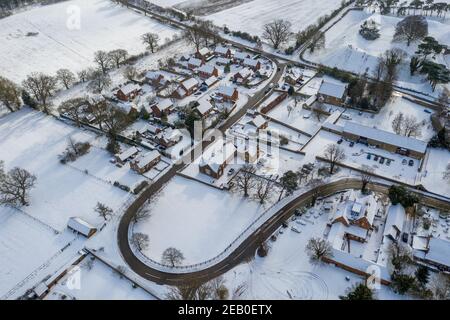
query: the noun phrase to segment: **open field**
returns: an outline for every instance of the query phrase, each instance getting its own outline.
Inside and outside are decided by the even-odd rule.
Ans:
[[[37,71],[53,74],[60,68],[67,68],[75,72],[93,65],[93,55],[95,51],[100,50],[127,49],[131,55],[144,52],[145,48],[140,39],[141,35],[147,32],[157,33],[160,37],[160,41],[175,34],[176,30],[106,0],[71,0],[52,5],[35,8],[0,20],[0,54],[2,58],[0,62],[0,74],[20,83],[30,72]],[[34,36],[26,36],[30,33],[39,33]]]

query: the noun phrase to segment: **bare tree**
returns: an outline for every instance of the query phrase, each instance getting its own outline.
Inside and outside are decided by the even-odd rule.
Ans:
[[[149,245],[149,239],[148,235],[141,233],[134,233],[131,240],[132,244],[136,246],[140,252],[147,249]]]
[[[280,45],[286,43],[289,39],[291,35],[291,24],[288,20],[278,19],[270,23],[264,25],[264,31],[262,37],[269,41],[275,49],[278,49]]]
[[[26,91],[27,91],[33,96],[45,113],[51,113],[49,108],[51,105],[49,99],[52,95],[56,87],[57,80],[53,77],[46,75],[42,73],[32,73],[23,81],[22,85]]]
[[[325,105],[324,103],[320,101],[316,101],[316,103],[312,106],[311,110],[313,114],[314,114],[318,121],[321,121],[321,117],[325,114]]]
[[[158,46],[158,43],[160,39],[159,35],[154,33],[146,33],[141,36],[141,38],[142,42],[146,45],[148,49],[150,49],[152,53],[154,53]]]
[[[106,74],[111,64],[111,59],[109,54],[105,51],[99,50],[94,53],[94,62],[96,63],[103,74]]]
[[[67,89],[69,89],[72,84],[76,81],[76,77],[74,73],[68,69],[66,69],[62,68],[64,69],[59,69],[56,73],[56,79]]]
[[[101,217],[105,220],[109,219],[107,218],[113,215],[113,210],[104,204],[100,202],[97,202],[97,204],[95,208],[95,210],[99,215]]]
[[[331,258],[333,255],[332,251],[332,247],[330,243],[324,239],[320,238],[314,238],[314,237],[309,239],[305,249],[310,259],[311,263],[316,264],[321,262],[323,258]]]
[[[108,53],[110,61],[114,63],[115,67],[118,68],[125,62],[129,55],[127,50],[123,49],[115,49],[117,50],[113,50]]]
[[[150,210],[146,208],[145,208],[138,210],[134,216],[133,215],[133,219],[134,223],[138,223],[140,221],[145,220],[149,218],[150,218],[151,214]]]
[[[229,294],[224,281],[222,277],[219,277],[204,283],[199,282],[198,280],[194,280],[190,282],[176,287],[172,287],[166,297],[169,300],[224,300],[228,299]]]
[[[123,75],[127,80],[132,81],[136,79],[138,75],[138,73],[135,67],[130,65],[127,65],[123,71]]]
[[[311,206],[315,206],[315,204],[318,198],[321,196],[322,192],[323,181],[320,179],[312,179],[307,185],[311,188],[312,192],[311,201]]]
[[[255,179],[255,175],[256,169],[253,165],[249,164],[245,164],[242,168],[239,173],[236,177],[236,185],[239,190],[243,191],[244,195],[244,197],[248,197],[249,196],[249,192],[253,187],[254,189],[256,181]]]
[[[366,165],[363,165],[362,167],[362,171],[360,172],[360,176],[362,183],[361,192],[363,192],[363,193],[367,192],[367,185],[372,181],[373,175],[373,170],[370,166]]]
[[[394,36],[394,41],[407,41],[407,46],[409,46],[411,42],[419,40],[423,38],[428,35],[428,24],[426,18],[422,16],[418,16],[414,15],[415,16],[409,16],[405,18],[397,24]]]
[[[169,247],[163,252],[162,257],[162,262],[166,264],[168,264],[172,267],[174,267],[181,264],[184,259],[184,256],[181,251],[175,248],[171,247]]]
[[[91,70],[87,69],[80,70],[77,74],[80,82],[84,83],[88,81],[91,76]]]
[[[81,117],[87,104],[87,102],[85,98],[74,98],[65,101],[59,106],[58,111],[61,114],[65,114],[75,121],[77,126],[80,127],[81,125],[80,120],[81,122]]]
[[[260,204],[264,204],[267,199],[270,195],[270,191],[272,191],[274,184],[271,180],[267,179],[268,180],[263,179],[259,179],[259,180],[256,185],[256,193],[257,197],[259,200]]]
[[[204,38],[204,31],[201,26],[196,25],[188,29],[184,32],[184,36],[187,41],[194,46],[197,52],[200,50],[200,47]]]
[[[92,75],[92,79],[89,85],[90,88],[93,92],[100,93],[105,89],[109,88],[111,85],[111,79],[109,75],[101,72],[102,71],[96,70]]]
[[[27,206],[29,203],[28,199],[29,197],[29,192],[35,185],[37,178],[26,170],[21,168],[15,167],[6,174],[4,173],[0,173],[0,204],[6,204],[14,206]]]
[[[18,86],[14,83],[6,78],[0,76],[0,104],[3,104],[6,108],[12,112],[16,111],[16,110],[20,109],[21,105],[20,90]]]
[[[421,123],[419,122],[418,121],[416,117],[412,115],[409,115],[405,117],[404,122],[404,135],[408,137],[420,137],[421,135]]]
[[[325,159],[327,159],[330,165],[330,169],[329,173],[332,174],[334,173],[334,169],[337,163],[345,159],[345,151],[339,146],[335,144],[328,144],[326,148],[324,154]]]
[[[403,131],[404,115],[402,112],[398,112],[392,121],[392,128],[395,133],[400,135]]]

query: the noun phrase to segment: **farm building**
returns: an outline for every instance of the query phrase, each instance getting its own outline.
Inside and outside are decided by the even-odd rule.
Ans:
[[[88,238],[92,236],[97,230],[96,228],[87,222],[82,219],[78,217],[70,217],[67,226],[70,229]]]

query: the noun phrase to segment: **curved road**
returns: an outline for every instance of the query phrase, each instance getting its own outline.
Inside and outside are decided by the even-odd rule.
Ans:
[[[314,196],[314,195],[319,194],[323,197],[348,189],[361,187],[361,180],[348,178],[332,182],[328,184],[320,186],[305,192],[292,200],[270,218],[260,227],[248,237],[242,241],[242,243],[224,259],[216,264],[199,271],[187,273],[176,273],[164,272],[153,268],[145,264],[135,256],[130,246],[128,239],[129,226],[134,215],[140,206],[131,206],[125,213],[120,222],[118,230],[118,245],[124,259],[132,270],[144,278],[159,284],[178,285],[195,281],[207,281],[217,277],[244,261],[253,257],[257,248],[262,241],[268,238],[281,226],[282,222],[289,218],[294,212],[295,208],[309,204]],[[450,204],[448,201],[423,192],[411,189],[411,191],[418,194],[423,204],[444,209],[445,210],[450,210]],[[372,183],[368,187],[374,191],[387,193],[390,184]]]

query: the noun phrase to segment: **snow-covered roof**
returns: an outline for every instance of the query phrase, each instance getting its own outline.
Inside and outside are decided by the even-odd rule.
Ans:
[[[206,64],[202,66],[197,70],[200,72],[209,73],[207,74],[212,74],[216,68],[214,66],[207,64]]]
[[[247,78],[253,74],[253,71],[250,69],[246,67],[247,68],[244,68],[237,72],[237,74],[241,76],[241,77],[245,79],[246,78]]]
[[[218,46],[216,47],[214,52],[216,53],[223,54],[227,54],[227,53],[230,49],[227,47],[222,46]]]
[[[182,82],[182,86],[186,89],[188,90],[193,88],[198,85],[198,81],[194,78],[190,78]]]
[[[323,81],[319,89],[318,93],[321,94],[341,99],[343,98],[347,85],[340,83],[325,81]]]
[[[244,58],[243,64],[248,66],[255,67],[256,67],[259,61],[257,60],[252,59],[250,58],[246,58],[245,60]]]
[[[234,58],[237,59],[243,60],[250,57],[250,54],[243,52],[238,51],[234,53]]]
[[[219,64],[223,64],[225,65],[230,63],[232,61],[228,58],[222,57],[220,57],[216,59],[216,63]]]
[[[427,250],[428,242],[428,237],[413,235],[412,244],[412,248],[415,250],[423,251]],[[415,254],[416,256],[416,253]]]
[[[243,154],[247,153],[252,157],[256,156],[258,152],[258,149],[256,144],[254,143],[250,143],[249,140],[241,139],[236,139],[234,142],[234,144],[236,148],[238,153]]]
[[[419,153],[425,153],[427,147],[427,143],[423,141],[413,138],[399,135],[389,132],[365,126],[353,122],[347,121],[344,126],[344,130],[343,131],[357,136],[361,136],[369,139],[382,142],[388,144],[398,146],[398,147],[418,152]]]
[[[198,51],[199,54],[203,56],[209,54],[210,52],[210,50],[206,47],[204,47]]]
[[[69,228],[74,230],[82,234],[87,237],[89,236],[91,232],[96,230],[96,228],[87,222],[78,217],[70,217],[67,225]]]
[[[170,128],[162,132],[158,133],[157,137],[166,141],[179,141],[182,136],[181,132],[177,129],[174,129]]]
[[[136,91],[140,90],[140,86],[136,84],[132,83],[130,83],[123,86],[119,89],[124,95],[128,95],[133,92]]]
[[[317,97],[316,95],[313,95],[309,97],[304,103],[304,105],[309,106],[307,107],[311,107],[311,106],[315,101],[316,103]]]
[[[214,76],[212,76],[202,82],[204,83],[204,84],[208,86],[208,87],[212,85],[218,81],[218,78]]]
[[[167,98],[158,102],[157,107],[158,105],[158,109],[162,111],[168,109],[173,105],[172,101],[168,98]]]
[[[263,116],[259,115],[258,115],[247,123],[253,125],[258,128],[259,128],[264,125],[267,121]]]
[[[130,157],[137,153],[138,153],[138,151],[136,147],[132,146],[116,156],[122,161],[124,161],[126,160]]]
[[[219,141],[205,151],[202,156],[200,164],[202,166],[208,165],[213,171],[217,173],[221,165],[233,156],[236,151],[235,146],[230,142],[222,143]]]
[[[136,164],[139,168],[143,168],[155,160],[160,157],[159,151],[153,150],[141,156],[136,160]]]
[[[425,256],[426,259],[432,262],[438,263],[438,264],[450,267],[450,242],[446,240],[441,239],[432,237],[429,241],[428,248],[429,249]]]
[[[204,99],[197,102],[199,102],[199,105],[196,107],[198,112],[202,115],[204,115],[210,111],[213,107],[209,101]]]
[[[194,59],[193,57],[189,59],[188,63],[189,65],[193,65],[197,67],[200,67],[202,64],[203,63],[202,60],[195,58]]]
[[[236,88],[228,86],[220,86],[218,90],[219,94],[226,95],[224,96],[231,97],[233,95],[236,89]]]
[[[385,224],[384,236],[393,235],[397,234],[395,233],[393,229],[397,229],[398,233],[402,232],[403,228],[403,225],[406,218],[406,214],[404,209],[402,205],[398,204],[396,205],[391,205],[388,211],[388,215]]]
[[[156,71],[149,71],[145,74],[145,78],[152,80],[158,79],[158,78],[162,76],[162,74],[160,72]]]

